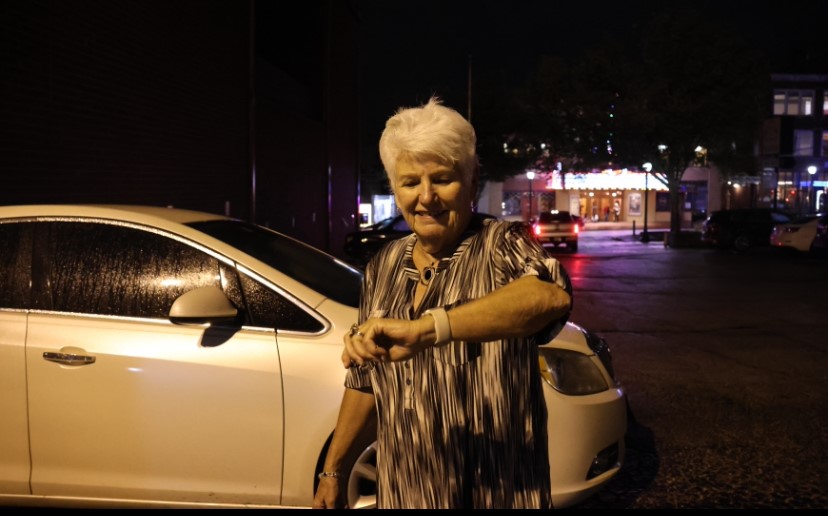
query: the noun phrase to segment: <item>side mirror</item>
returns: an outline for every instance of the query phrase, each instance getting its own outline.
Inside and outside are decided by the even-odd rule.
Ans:
[[[238,314],[237,310],[219,287],[215,286],[208,286],[194,289],[183,294],[174,301],[169,313],[169,319],[176,324],[197,324],[222,322],[235,319]]]

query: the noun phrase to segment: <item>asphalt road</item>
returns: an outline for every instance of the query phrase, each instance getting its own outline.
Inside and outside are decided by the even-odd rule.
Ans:
[[[827,353],[828,258],[786,253],[776,249],[755,250],[742,255],[702,248],[670,249],[658,241],[643,244],[628,231],[584,231],[577,254],[554,250],[572,277],[575,294],[572,320],[605,336],[613,352],[615,370],[627,393],[633,417],[627,437],[626,465],[606,489],[577,508],[828,508],[828,468],[824,453],[828,446],[828,357]]]

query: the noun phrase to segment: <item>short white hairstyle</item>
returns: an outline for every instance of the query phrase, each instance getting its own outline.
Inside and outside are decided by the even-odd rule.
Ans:
[[[379,142],[380,157],[393,189],[398,160],[403,157],[419,161],[433,160],[457,169],[461,174],[463,184],[468,187],[472,184],[478,169],[478,159],[476,151],[476,136],[473,126],[458,112],[443,105],[438,97],[433,96],[422,106],[410,108],[400,108],[387,122]]]

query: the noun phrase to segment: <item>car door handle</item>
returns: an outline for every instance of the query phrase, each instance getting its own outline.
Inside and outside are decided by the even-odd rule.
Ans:
[[[85,365],[94,363],[97,359],[93,356],[86,356],[68,353],[48,352],[44,352],[43,357],[44,359],[66,365]]]

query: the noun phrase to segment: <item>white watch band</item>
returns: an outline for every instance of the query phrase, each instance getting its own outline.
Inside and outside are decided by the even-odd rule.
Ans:
[[[451,328],[446,310],[443,308],[433,308],[425,311],[424,313],[433,317],[436,337],[435,346],[444,344],[452,340]]]

